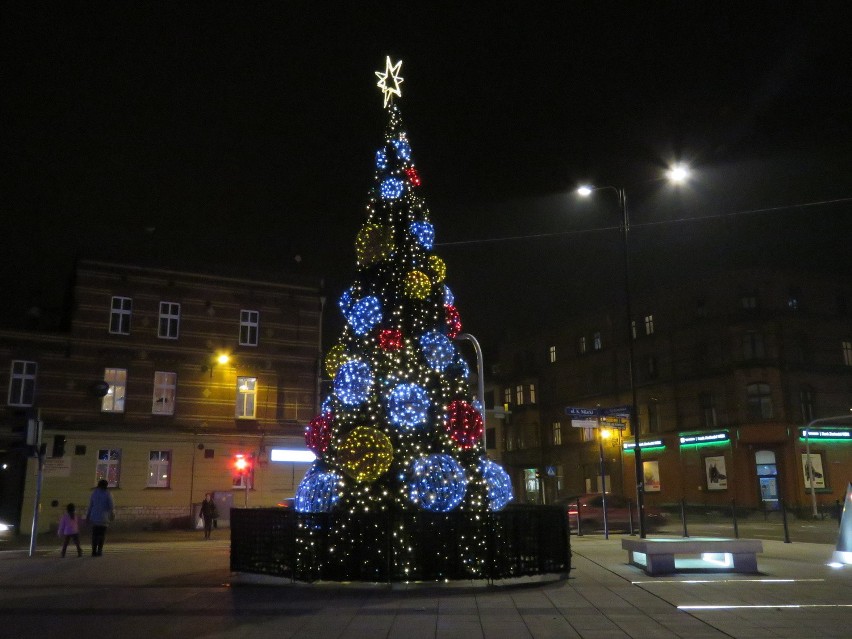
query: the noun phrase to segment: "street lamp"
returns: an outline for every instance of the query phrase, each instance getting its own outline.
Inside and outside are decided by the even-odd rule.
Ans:
[[[809,484],[812,508],[812,515],[815,520],[819,518],[815,490],[815,480],[811,457],[809,442],[809,430],[811,426],[821,423],[849,419],[850,415],[841,415],[832,417],[818,418],[809,422],[805,428],[806,461],[804,469],[805,479]]]
[[[578,196],[590,197],[594,192],[606,190],[614,192],[617,196],[621,219],[623,262],[623,276],[625,300],[627,341],[628,349],[628,373],[630,393],[630,410],[629,420],[634,433],[634,447],[635,477],[640,538],[646,538],[644,491],[644,477],[640,444],[635,373],[634,336],[631,303],[629,232],[630,226],[625,189],[612,186],[602,186],[582,185],[577,190]],[[678,164],[670,167],[665,176],[670,183],[679,184],[688,179],[690,172],[686,165]]]
[[[611,431],[606,428],[601,428],[600,425],[598,429],[599,433],[599,454],[600,474],[602,498],[603,517],[604,527],[604,533],[605,539],[609,538],[608,520],[607,513],[606,485],[605,472],[604,449],[603,443],[605,439],[609,439],[611,435]]]

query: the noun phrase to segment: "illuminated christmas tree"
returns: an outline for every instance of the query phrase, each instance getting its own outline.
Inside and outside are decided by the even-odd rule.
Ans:
[[[461,319],[446,279],[446,264],[434,251],[435,235],[411,148],[394,96],[401,97],[400,61],[393,65],[388,57],[385,72],[377,72],[388,118],[384,142],[375,155],[375,180],[370,192],[366,220],[355,237],[357,276],[338,301],[346,323],[337,344],[325,355],[325,370],[334,383],[320,413],[306,428],[306,443],[318,457],[296,490],[296,510],[305,513],[337,513],[340,530],[336,542],[343,547],[352,542],[355,518],[378,514],[461,511],[472,515],[502,509],[513,496],[507,472],[486,457],[483,439],[483,407],[473,398],[469,366],[453,341],[461,331]],[[397,545],[409,544],[403,524],[398,524]]]

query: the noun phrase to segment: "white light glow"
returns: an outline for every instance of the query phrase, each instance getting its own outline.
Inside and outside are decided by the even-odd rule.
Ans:
[[[589,186],[585,185],[578,187],[577,192],[578,194],[583,197],[588,197],[593,191],[593,189]]]
[[[690,171],[688,166],[682,164],[678,164],[673,166],[666,172],[666,176],[670,182],[677,184],[685,182],[690,176]]]
[[[274,462],[291,462],[310,463],[315,461],[316,457],[314,453],[308,450],[296,449],[272,449],[270,452],[270,460]]]

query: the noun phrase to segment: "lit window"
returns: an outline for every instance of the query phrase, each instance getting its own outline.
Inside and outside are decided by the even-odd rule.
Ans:
[[[148,477],[147,486],[153,488],[168,488],[170,484],[171,464],[171,451],[164,451],[158,450],[149,452]]]
[[[106,394],[102,399],[102,412],[112,412],[123,413],[125,409],[125,399],[126,393],[127,373],[126,369],[110,368],[106,368],[104,374],[104,380],[108,385],[108,389]]]
[[[516,388],[516,404],[520,406],[524,403],[523,400],[524,399],[523,392],[523,386],[521,385],[517,385]]]
[[[552,422],[552,441],[553,445],[559,445],[562,443],[561,430],[561,422]]]
[[[180,312],[180,304],[169,302],[160,302],[159,320],[158,337],[165,339],[177,339],[179,334]]]
[[[747,404],[749,417],[759,419],[768,419],[773,417],[773,408],[769,385],[765,383],[755,383],[747,385]]]
[[[653,315],[646,316],[644,321],[645,325],[645,331],[646,335],[650,335],[654,334],[654,319]]]
[[[602,340],[600,331],[593,334],[593,347],[595,351],[600,351],[602,348]]]
[[[549,349],[549,359],[550,363],[552,363],[556,362],[556,346],[550,346]]]
[[[256,403],[257,378],[251,377],[237,377],[237,392],[236,417],[243,419],[255,419]]]
[[[8,393],[8,404],[12,406],[33,406],[35,385],[37,370],[37,363],[30,361],[13,360],[11,363],[10,381]]]
[[[109,333],[113,334],[121,334],[125,335],[130,334],[132,307],[132,298],[113,296],[111,302]]]
[[[535,404],[536,402],[536,392],[535,385],[530,383],[529,388],[529,403],[531,404]]]
[[[239,344],[249,346],[258,346],[259,311],[249,310],[241,310],[240,315],[240,321]]]
[[[842,341],[842,351],[843,361],[844,365],[848,366],[852,366],[852,341]]]
[[[636,322],[635,320],[631,320],[631,330],[632,338],[635,340],[637,337],[637,331]]]
[[[121,449],[99,449],[96,466],[96,474],[95,483],[101,480],[106,480],[109,488],[117,488],[119,484],[121,460]]]
[[[152,414],[169,415],[174,414],[174,407],[176,392],[176,373],[171,372],[155,371],[152,405]]]
[[[591,427],[583,427],[582,430],[582,442],[590,442],[596,441],[596,434],[597,428]]]
[[[512,395],[511,388],[508,387],[504,389],[504,404],[508,405],[512,403]]]
[[[579,337],[578,348],[580,354],[585,354],[587,351],[587,347],[586,336]]]

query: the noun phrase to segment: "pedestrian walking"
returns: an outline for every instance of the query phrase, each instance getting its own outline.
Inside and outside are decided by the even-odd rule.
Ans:
[[[64,559],[69,542],[73,540],[77,549],[78,557],[82,557],[82,551],[79,539],[79,521],[75,513],[75,504],[69,503],[66,508],[66,511],[60,519],[58,527],[58,534],[63,540],[61,555]]]
[[[211,494],[207,493],[204,500],[201,504],[200,511],[200,515],[203,521],[204,531],[204,539],[207,540],[211,538],[211,534],[214,521],[219,517],[215,503]]]
[[[114,503],[111,495],[108,490],[108,481],[101,479],[91,494],[87,514],[87,519],[92,528],[92,557],[101,556],[105,539],[106,530],[110,522],[114,521]]]

